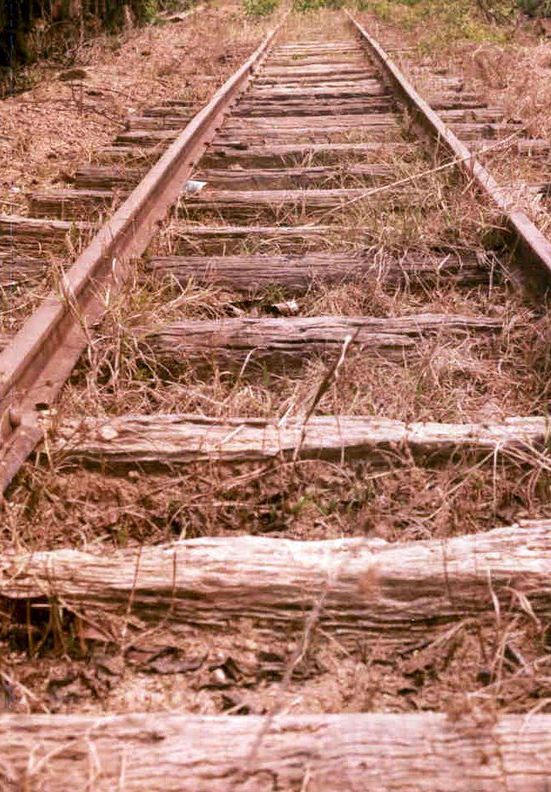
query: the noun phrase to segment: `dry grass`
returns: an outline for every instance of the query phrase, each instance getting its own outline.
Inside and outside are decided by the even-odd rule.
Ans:
[[[262,534],[304,539],[367,536],[399,541],[473,533],[527,518],[551,516],[548,457],[527,454],[497,461],[493,457],[477,462],[458,454],[446,462],[417,465],[406,453],[386,469],[375,469],[366,462],[346,465],[312,462],[229,465],[199,464],[152,476],[136,469],[119,476],[64,468],[62,459],[42,457],[39,465],[29,463],[15,485],[4,515],[3,545],[31,549],[71,546],[104,549],[209,535]],[[163,709],[203,713],[266,713],[279,706],[288,711],[409,711],[482,707],[489,712],[528,711],[550,699],[546,630],[527,619],[504,617],[499,629],[468,622],[451,631],[440,643],[408,656],[387,656],[375,646],[361,646],[352,654],[314,629],[304,658],[282,690],[281,680],[297,648],[285,635],[265,646],[254,642],[246,630],[199,637],[171,648],[177,657],[199,657],[198,669],[163,677],[145,672],[134,656],[90,638],[82,649],[71,616],[62,614],[56,643],[53,626],[38,625],[37,641],[46,634],[39,669],[24,656],[28,632],[24,619],[5,620],[3,640],[10,652],[11,709],[108,712]],[[443,282],[429,288],[390,286],[382,273],[367,284],[311,289],[299,302],[301,315],[329,314],[395,316],[424,311],[494,315],[503,321],[503,330],[493,342],[470,335],[456,340],[440,336],[420,341],[415,353],[397,364],[351,350],[338,375],[316,407],[318,412],[381,415],[407,420],[484,421],[509,415],[546,413],[549,400],[549,325],[506,281],[458,291]],[[327,364],[319,359],[306,360],[299,373],[250,368],[238,375],[216,364],[201,374],[193,366],[160,366],[140,340],[144,329],[180,318],[219,318],[252,309],[259,316],[269,311],[278,294],[270,290],[247,298],[231,291],[192,283],[184,287],[147,279],[140,271],[123,296],[112,300],[107,316],[56,409],[57,417],[135,412],[194,412],[216,416],[247,415],[278,417],[303,413],[327,375]],[[412,177],[411,188],[392,201],[383,191],[347,208],[346,221],[364,230],[363,246],[382,255],[402,255],[409,248],[441,258],[436,248],[479,252],[500,236],[493,215],[443,171],[416,178],[434,166],[410,149],[406,165],[391,153],[384,160],[394,168],[397,180]],[[294,17],[289,36],[338,35],[335,14],[325,13]],[[163,230],[151,252],[178,253],[183,224],[173,219]],[[330,215],[334,229],[327,243],[336,249],[359,244],[342,239],[339,216]],[[277,251],[277,239],[261,249]],[[251,252],[255,246],[247,240],[242,248]]]
[[[412,7],[395,4],[391,13],[386,13],[388,4],[384,0],[374,6],[375,15],[364,15],[366,22],[385,46],[397,48],[392,55],[423,95],[430,96],[443,92],[442,77],[458,77],[463,83],[463,90],[477,95],[491,106],[501,108],[504,120],[522,120],[524,127],[519,136],[548,140],[551,134],[551,82],[549,78],[551,65],[551,41],[538,38],[536,23],[528,23],[497,27],[478,17],[473,3],[468,24],[462,25],[454,15],[461,16],[461,9],[445,8],[450,4],[440,3],[442,13],[431,13],[429,26],[426,19],[429,9],[440,4],[419,3]],[[515,135],[483,158],[500,182],[514,190],[520,204],[546,233],[551,227],[549,204],[540,198],[534,201],[523,185],[549,181],[551,162],[549,152],[539,157],[526,157],[511,153]]]
[[[458,454],[447,463],[416,464],[404,450],[386,469],[371,466],[368,462],[343,465],[317,462],[218,465],[194,464],[171,474],[150,475],[135,468],[126,476],[103,476],[99,473],[64,470],[62,464],[43,465],[21,480],[4,523],[4,539],[26,548],[39,549],[73,545],[84,547],[105,546],[128,546],[204,536],[249,534],[279,536],[304,540],[362,536],[378,537],[393,541],[440,538],[486,530],[519,520],[551,517],[549,460],[528,455],[518,461],[506,459],[497,464],[492,455],[478,462]]]
[[[283,638],[266,650],[244,631],[238,638],[220,633],[215,642],[206,637],[181,642],[165,654],[164,666],[196,662],[197,668],[187,673],[155,674],[148,666],[148,658],[160,653],[153,643],[122,658],[98,653],[92,662],[42,658],[40,668],[15,653],[10,657],[12,670],[3,685],[10,691],[14,711],[89,712],[116,714],[137,711],[165,711],[204,714],[265,714],[273,711],[294,712],[410,712],[439,709],[465,714],[478,709],[490,715],[509,712],[549,711],[549,657],[542,648],[542,635],[528,619],[507,619],[498,635],[494,628],[467,621],[450,630],[447,636],[413,656],[390,657],[373,647],[359,647],[357,653],[348,653],[336,641],[329,643],[315,632],[305,655],[283,691],[281,681],[284,666],[295,647]],[[163,654],[157,664],[163,665]]]
[[[5,540],[36,548],[70,544],[156,542],[174,538],[237,532],[279,534],[303,539],[375,534],[394,541],[482,530],[519,519],[548,515],[549,481],[545,465],[538,458],[511,460],[496,469],[492,457],[480,465],[461,457],[436,467],[417,466],[405,457],[400,464],[382,472],[366,464],[342,465],[316,463],[221,466],[202,464],[152,478],[136,469],[127,476],[102,478],[101,474],[64,471],[61,459],[28,467],[13,494],[5,526]],[[395,315],[421,310],[494,314],[503,319],[504,331],[494,344],[467,336],[463,340],[436,338],[420,342],[416,354],[398,363],[350,352],[337,381],[330,386],[317,407],[318,414],[344,413],[378,415],[404,420],[475,421],[498,420],[508,415],[544,413],[549,397],[549,331],[547,319],[536,320],[505,287],[478,287],[463,293],[445,287],[427,294],[408,289],[389,292],[381,281],[366,289],[351,285],[309,293],[300,306],[305,313],[329,313]],[[243,415],[269,417],[302,414],[326,375],[327,365],[314,358],[293,374],[248,368],[240,377],[222,367],[211,367],[203,377],[192,367],[161,369],[136,340],[136,328],[177,318],[223,317],[241,296],[192,285],[178,293],[169,285],[154,293],[147,282],[112,309],[99,337],[66,390],[60,415],[191,412],[221,417]]]
[[[469,336],[462,340],[438,338],[420,341],[415,355],[399,364],[365,358],[352,350],[337,383],[330,387],[317,408],[323,413],[383,414],[400,419],[455,421],[476,420],[539,412],[547,397],[546,326],[539,327],[507,287],[491,285],[460,293],[444,285],[427,292],[408,288],[386,288],[382,277],[368,284],[343,286],[336,289],[314,289],[298,302],[301,315],[329,314],[394,316],[422,311],[494,314],[503,320],[504,331],[497,343]],[[138,279],[123,298],[113,302],[106,322],[65,394],[63,415],[188,411],[220,416],[240,414],[267,416],[300,413],[323,378],[326,364],[316,359],[306,362],[300,373],[278,374],[250,367],[242,377],[217,366],[209,368],[207,379],[189,367],[169,369],[159,366],[139,340],[142,329],[180,318],[219,318],[241,312],[242,296],[212,287],[206,288],[193,283],[182,289]],[[432,164],[413,154],[413,144],[407,162],[389,153],[384,162],[395,170],[397,182],[410,181],[407,189],[397,197],[385,189],[347,208],[346,221],[364,229],[369,247],[381,251],[427,250],[443,247],[459,250],[480,249],[493,218],[465,191],[459,193],[452,174],[431,171]],[[157,246],[157,251],[178,252],[170,223]],[[273,304],[274,294],[257,295],[252,309],[261,314]],[[316,17],[304,17],[299,24],[307,30],[317,29]],[[335,224],[335,243],[343,247],[336,216],[323,219]],[[531,365],[536,354],[541,358],[535,368]]]
[[[59,81],[48,68],[32,90],[1,102],[0,115],[5,134],[0,137],[0,160],[4,181],[0,183],[0,213],[28,215],[25,192],[67,180],[77,166],[93,160],[123,126],[126,116],[168,98],[185,98],[198,105],[207,99],[254,47],[262,35],[267,24],[244,19],[238,6],[228,3],[219,7],[213,6],[181,23],[146,27],[113,37],[102,35],[82,45],[79,62],[87,68],[88,78],[77,86]],[[62,255],[44,250],[45,276],[36,283],[25,282],[0,293],[0,335],[10,336],[18,330],[51,289],[57,293],[62,268],[69,265],[85,247],[92,234],[69,234]],[[159,148],[135,153],[141,163],[152,165],[161,152]],[[209,27],[209,47],[203,48],[204,24]],[[91,210],[87,219],[99,221],[98,212]],[[17,242],[14,238],[13,253],[18,254]],[[228,49],[228,36],[233,44]]]
[[[88,77],[77,85],[59,81],[50,68],[44,68],[43,76],[31,90],[19,96],[4,100],[0,106],[0,164],[3,174],[0,184],[0,210],[10,213],[24,213],[26,208],[24,197],[26,191],[54,183],[78,165],[91,161],[102,147],[110,143],[128,115],[169,98],[187,99],[199,105],[206,100],[223,81],[252,50],[270,23],[245,20],[238,4],[229,3],[211,6],[180,23],[146,27],[113,37],[101,35],[82,46],[78,65],[86,69]],[[209,31],[207,47],[204,32],[206,27]]]
[[[334,11],[328,9],[311,10],[305,14],[295,13],[289,19],[283,33],[280,43],[290,44],[304,41],[309,39],[319,41],[350,40],[350,27],[340,10]]]
[[[506,468],[497,485],[491,467],[472,469],[472,485],[456,486],[470,464],[454,463],[442,471],[417,468],[373,474],[368,469],[306,464],[304,481],[290,468],[248,466],[244,472],[204,467],[159,480],[158,496],[144,498],[144,479],[113,480],[106,489],[99,475],[87,474],[76,491],[74,473],[56,480],[56,471],[31,470],[14,497],[16,533],[26,544],[46,512],[53,531],[43,538],[46,545],[60,541],[90,542],[98,533],[108,540],[155,541],[174,536],[237,530],[284,530],[296,536],[330,536],[384,530],[382,525],[403,525],[419,498],[426,525],[416,536],[437,535],[443,520],[451,532],[487,527],[500,520],[497,503],[518,503],[518,514],[545,514],[545,496],[520,497],[509,482],[519,477]],[[441,283],[429,289],[387,286],[383,272],[366,284],[327,289],[317,286],[298,301],[301,315],[329,314],[395,316],[418,312],[488,314],[501,318],[504,330],[495,341],[471,335],[459,340],[441,337],[420,340],[416,352],[398,364],[351,350],[336,383],[330,386],[317,407],[319,413],[381,414],[402,420],[483,421],[513,415],[545,412],[548,395],[548,324],[530,312],[509,285],[493,283],[463,291]],[[66,391],[61,415],[192,412],[216,416],[244,415],[270,417],[302,413],[328,370],[323,360],[310,359],[298,371],[278,372],[251,366],[238,374],[215,364],[200,372],[193,366],[159,364],[140,341],[144,329],[182,318],[221,318],[248,310],[262,316],[280,295],[270,290],[244,302],[243,295],[194,283],[183,287],[137,277],[124,296],[113,301],[101,330]],[[492,214],[465,189],[459,190],[454,176],[419,155],[411,142],[406,161],[389,151],[384,160],[404,186],[397,199],[395,189],[377,191],[365,200],[349,205],[343,221],[362,229],[370,252],[403,255],[408,248],[440,258],[435,249],[465,251],[482,250],[495,221]],[[150,252],[178,253],[182,223],[170,220]],[[337,249],[344,248],[337,212],[321,220],[335,226],[329,242]],[[528,461],[520,478],[545,482],[547,473]],[[364,491],[359,504],[350,487],[359,475]],[[291,492],[273,505],[270,499],[274,480],[277,493]],[[470,522],[465,515],[465,498],[475,505]],[[407,498],[402,491],[405,479],[416,483]],[[285,221],[315,222],[313,218],[292,216]],[[531,486],[530,493],[545,491],[546,483]],[[256,246],[246,239],[242,252],[252,252]],[[61,491],[80,492],[65,502]],[[262,251],[278,252],[276,240]],[[113,505],[106,510],[105,496]]]

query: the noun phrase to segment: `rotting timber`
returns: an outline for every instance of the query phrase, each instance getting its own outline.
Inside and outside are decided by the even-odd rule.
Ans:
[[[169,106],[145,112],[106,154],[106,163],[80,168],[72,189],[31,196],[36,218],[2,218],[0,236],[22,279],[37,277],[43,247],[61,245],[67,232],[88,233],[94,213],[133,190],[67,274],[63,294],[50,297],[0,355],[3,384],[3,489],[12,483],[26,457],[43,438],[34,462],[108,477],[129,471],[152,476],[205,463],[211,475],[226,463],[297,464],[321,459],[338,468],[360,461],[382,475],[412,463],[435,466],[466,457],[494,469],[506,459],[536,459],[546,466],[550,427],[545,414],[457,422],[396,420],[380,414],[315,414],[320,399],[352,349],[372,367],[408,367],[410,357],[429,349],[427,366],[435,364],[437,346],[449,354],[467,340],[498,357],[503,319],[474,312],[419,310],[402,315],[297,314],[296,299],[321,289],[364,288],[376,280],[397,289],[412,284],[426,295],[442,281],[459,291],[487,283],[494,277],[494,252],[439,250],[439,261],[413,249],[393,256],[370,247],[352,209],[373,199],[391,207],[409,194],[410,179],[397,176],[390,158],[377,162],[378,153],[389,148],[398,159],[411,148],[400,125],[403,101],[435,139],[451,147],[457,167],[474,176],[489,201],[497,202],[493,180],[459,139],[485,145],[485,136],[518,132],[476,98],[442,90],[430,103],[452,118],[458,137],[416,95],[371,36],[357,26],[333,39],[271,36],[183,132],[186,115]],[[140,640],[154,635],[158,673],[165,675],[178,640],[192,656],[176,662],[182,676],[211,661],[202,690],[221,686],[226,714],[8,715],[0,716],[1,777],[6,789],[58,789],[85,784],[96,790],[266,790],[435,790],[540,792],[551,774],[550,715],[501,712],[401,712],[285,713],[278,701],[261,716],[230,694],[232,680],[245,692],[275,679],[285,696],[295,678],[306,686],[336,646],[348,662],[369,667],[369,647],[387,651],[387,666],[398,659],[412,680],[427,673],[466,628],[480,636],[526,619],[545,645],[551,615],[549,518],[507,522],[482,532],[395,542],[360,536],[297,541],[286,536],[208,535],[106,551],[102,546],[4,553],[0,559],[0,597],[15,631],[28,636],[30,653],[38,656],[46,640],[34,635],[34,614],[50,613],[46,635],[67,632],[76,643],[118,647],[125,660],[140,653]],[[148,276],[171,279],[184,289],[193,283],[232,289],[244,298],[232,315],[183,319],[135,328],[134,343],[162,374],[186,365],[208,379],[219,365],[243,378],[272,377],[318,360],[325,372],[315,396],[298,414],[256,418],[239,413],[224,417],[176,412],[55,416],[55,399],[110,303],[103,296],[115,287],[123,290],[130,257],[141,254],[171,204],[174,251],[148,257],[141,266]],[[513,246],[546,278],[551,269],[549,243],[526,217],[499,199],[499,209],[514,230]],[[524,682],[533,667],[506,631],[501,661],[514,665]],[[273,316],[259,310],[254,297],[275,286],[282,296]],[[151,172],[138,153],[157,145],[169,147]],[[247,662],[235,663],[230,652],[242,632],[247,641]],[[319,651],[318,667],[303,670],[311,644]]]

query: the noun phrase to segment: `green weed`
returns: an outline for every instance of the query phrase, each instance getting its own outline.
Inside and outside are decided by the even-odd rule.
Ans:
[[[294,10],[300,12],[305,12],[318,10],[323,8],[336,9],[341,8],[344,3],[343,0],[294,0],[293,5]]]
[[[530,16],[537,17],[551,17],[551,0],[518,0],[518,6],[522,11]]]
[[[260,17],[267,16],[275,10],[278,4],[278,0],[242,0],[242,3],[245,14],[252,17]]]
[[[471,0],[459,0],[450,4],[447,0],[355,0],[359,10],[369,10],[383,21],[396,23],[406,30],[419,30],[419,39],[418,46],[421,52],[430,52],[437,48],[444,50],[453,42],[460,41],[504,43],[508,39],[510,32],[508,27],[503,23],[513,18],[516,7],[516,0],[487,0],[482,7]]]

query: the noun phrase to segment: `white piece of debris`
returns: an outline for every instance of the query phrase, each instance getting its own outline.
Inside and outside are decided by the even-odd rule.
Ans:
[[[298,303],[294,298],[290,300],[281,302],[273,304],[273,309],[280,315],[284,316],[299,315],[300,309]]]
[[[118,431],[113,427],[109,425],[105,425],[99,429],[98,433],[103,441],[108,441],[116,439],[119,435]]]
[[[188,180],[185,186],[184,191],[188,193],[198,193],[206,186],[207,182],[196,180]]]

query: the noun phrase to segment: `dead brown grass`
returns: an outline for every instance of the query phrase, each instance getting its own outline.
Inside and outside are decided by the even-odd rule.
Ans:
[[[39,665],[14,648],[9,654],[10,672],[2,675],[3,694],[12,712],[101,712],[164,711],[203,714],[271,714],[275,712],[412,712],[442,709],[454,717],[482,716],[491,719],[504,712],[548,711],[550,698],[548,640],[545,629],[527,616],[513,616],[503,613],[494,625],[470,619],[455,625],[435,641],[414,651],[396,655],[370,643],[360,643],[354,651],[346,650],[335,637],[330,640],[314,621],[290,675],[286,670],[300,647],[284,635],[273,638],[267,646],[243,622],[237,634],[219,630],[215,636],[205,632],[163,644],[161,635],[145,634],[133,641],[125,652],[98,642],[93,625],[66,624],[80,639],[72,646],[65,640],[63,657],[57,658],[52,635]],[[19,628],[37,630],[37,626],[19,623]]]
[[[313,461],[223,466],[203,464],[153,476],[136,468],[118,476],[64,468],[62,460],[42,455],[39,464],[29,463],[16,483],[4,515],[3,546],[33,549],[72,546],[103,549],[208,535],[262,534],[304,539],[368,536],[400,541],[478,532],[525,518],[549,516],[550,463],[545,455],[476,462],[458,454],[446,463],[419,465],[405,454],[383,470],[364,463],[338,465]],[[288,673],[298,647],[285,636],[262,646],[244,631],[197,637],[168,649],[174,661],[198,659],[190,670],[154,674],[155,641],[138,657],[99,640],[92,631],[78,633],[74,619],[59,607],[60,623],[29,625],[21,615],[5,618],[2,639],[11,670],[5,679],[12,710],[78,711],[157,709],[207,713],[262,713],[275,711],[414,711],[436,709],[524,712],[549,706],[548,635],[529,619],[504,617],[498,628],[469,622],[458,626],[437,643],[408,656],[387,656],[376,646],[360,645],[353,654],[313,628],[303,660]],[[317,405],[319,413],[381,414],[405,420],[482,421],[518,414],[546,413],[549,400],[549,321],[530,308],[507,281],[459,291],[443,283],[429,289],[389,286],[382,275],[371,283],[332,289],[314,288],[298,302],[301,313],[400,315],[422,311],[488,313],[503,320],[503,332],[492,342],[467,336],[460,340],[438,337],[419,342],[415,355],[398,363],[369,357],[351,349],[340,371]],[[242,294],[192,283],[183,288],[147,280],[140,272],[123,297],[112,300],[109,313],[56,410],[58,416],[136,412],[196,412],[216,416],[240,415],[277,416],[302,413],[327,376],[327,364],[314,358],[293,374],[251,368],[239,375],[214,365],[202,377],[194,367],[159,366],[139,340],[143,329],[179,318],[217,318],[243,311]],[[400,203],[389,206],[383,197],[350,208],[349,219],[365,231],[365,246],[389,256],[412,248],[440,258],[436,249],[482,250],[500,235],[493,216],[444,173],[418,180]],[[322,19],[329,38],[334,15],[301,17],[293,35],[311,33]],[[165,228],[156,251],[179,252],[175,220]],[[269,310],[275,297],[266,291],[245,307],[260,315]],[[418,174],[428,162],[413,156],[397,175]],[[27,658],[29,634],[40,649],[40,666]],[[335,232],[329,244],[344,247],[338,223],[332,216]]]
[[[451,36],[446,34],[450,15],[432,15],[429,31],[422,13],[415,25],[412,14],[407,24],[398,26],[389,21],[367,14],[364,19],[385,46],[393,48],[392,56],[424,96],[438,95],[446,89],[442,81],[450,77],[458,78],[462,84],[461,92],[473,92],[491,106],[501,109],[504,120],[521,120],[524,128],[519,137],[548,140],[551,133],[551,82],[549,78],[551,65],[551,41],[539,38],[537,25],[529,22],[515,26],[498,28],[480,24],[477,34],[461,38],[456,29]],[[513,151],[514,137],[495,148],[483,158],[498,181],[514,191],[519,203],[546,233],[551,226],[548,204],[541,199],[535,199],[526,189],[526,184],[536,184],[548,181],[551,168],[548,152],[538,157],[520,156]],[[423,10],[418,5],[414,11]]]
[[[100,36],[85,43],[80,52],[78,65],[84,67],[88,76],[77,84],[62,82],[46,63],[41,77],[30,91],[0,102],[0,166],[3,172],[0,187],[0,210],[10,213],[24,213],[26,208],[24,197],[26,191],[54,183],[79,165],[91,161],[102,147],[110,143],[128,115],[169,98],[185,98],[200,106],[255,47],[269,23],[245,20],[237,3],[228,2],[221,5],[213,5],[181,22],[130,30],[115,37]],[[205,47],[205,28],[210,32]]]

